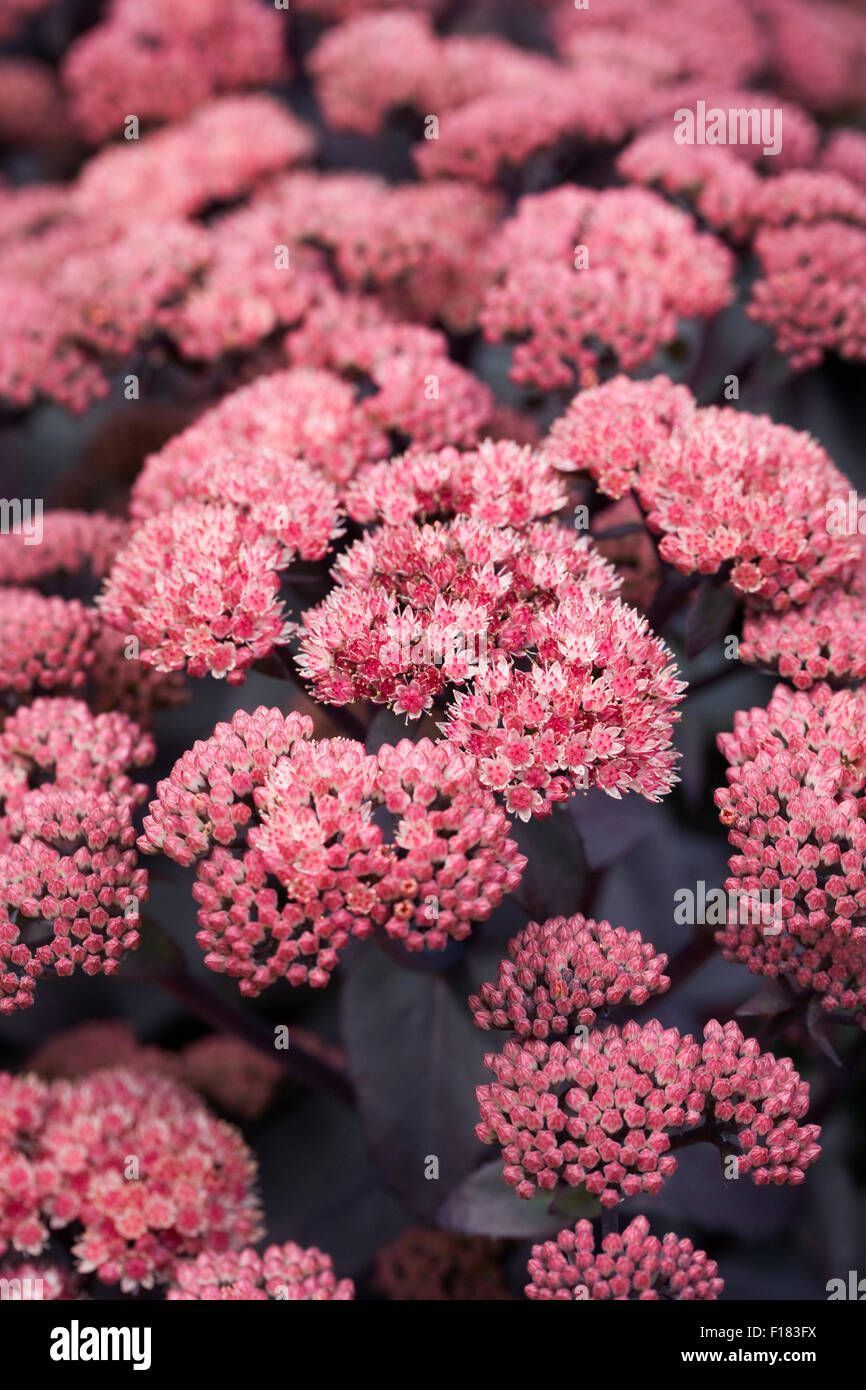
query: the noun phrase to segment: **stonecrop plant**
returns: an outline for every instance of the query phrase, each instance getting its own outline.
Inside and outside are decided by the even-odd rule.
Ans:
[[[866,1192],[866,500],[862,444],[866,370],[866,10],[859,0],[526,0],[294,0],[0,1],[0,1298],[64,1301],[692,1301],[835,1298],[862,1250]]]

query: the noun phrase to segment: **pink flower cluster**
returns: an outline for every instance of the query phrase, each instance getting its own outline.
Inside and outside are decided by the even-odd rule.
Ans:
[[[127,533],[128,527],[123,520],[98,512],[53,509],[44,513],[39,544],[29,544],[24,533],[13,531],[0,536],[0,584],[38,585],[62,575],[78,575],[83,572],[99,579],[106,574]]]
[[[847,481],[812,436],[729,407],[697,408],[684,387],[676,387],[662,376],[650,382],[631,382],[621,377],[576,397],[568,411],[552,427],[544,456],[557,467],[588,472],[602,491],[617,498],[633,487],[651,530],[661,534],[660,555],[684,573],[723,574],[735,588],[780,611],[804,602],[814,590],[839,577],[860,552],[855,538],[830,533],[826,520],[831,499],[847,496]]]
[[[547,1040],[573,1032],[576,1025],[593,1026],[599,1013],[623,1002],[638,1006],[670,986],[664,972],[668,957],[656,954],[652,945],[643,941],[640,934],[577,914],[571,917],[554,917],[541,924],[532,921],[508,942],[509,959],[500,961],[497,981],[485,983],[468,1001],[477,1027],[513,1030],[519,1038]]]
[[[141,122],[179,120],[213,96],[247,86],[266,85],[287,77],[287,62],[281,50],[286,16],[247,0],[189,0],[181,7],[168,0],[154,0],[144,14],[134,0],[112,0],[107,16],[72,45],[64,59],[62,73],[77,124],[91,140],[98,141],[120,133],[126,114],[133,111]]]
[[[767,708],[737,713],[733,735],[719,735],[719,745],[729,764],[727,787],[716,791],[715,801],[736,853],[730,857],[727,890],[739,893],[776,895],[779,902],[771,923],[741,922],[737,913],[717,935],[726,959],[745,964],[754,974],[787,978],[801,990],[816,994],[827,1013],[844,1012],[866,1028],[866,826],[862,814],[862,794],[866,785],[866,760],[862,739],[864,703],[860,692],[834,692],[821,683],[805,693],[778,686]]]
[[[384,522],[391,526],[407,522],[440,521],[463,515],[493,526],[520,528],[562,509],[567,499],[563,481],[536,450],[505,439],[495,442],[487,438],[476,449],[464,452],[450,446],[431,453],[418,452],[360,469],[345,491],[345,507],[350,518],[363,524]]]
[[[279,1300],[295,1301],[354,1300],[354,1282],[349,1279],[337,1280],[331,1258],[315,1247],[303,1248],[291,1241],[282,1246],[271,1245],[260,1256],[251,1248],[219,1254],[206,1251],[193,1261],[180,1261],[174,1272],[172,1285],[165,1294],[168,1301],[246,1301]]]
[[[105,1070],[77,1082],[44,1083],[31,1076],[0,1075],[0,1247],[35,1256],[47,1247],[50,1231],[73,1227],[75,1270],[131,1292],[173,1279],[178,1262],[207,1250],[217,1255],[257,1239],[261,1232],[259,1206],[254,1190],[255,1161],[238,1131],[212,1117],[196,1096],[168,1078],[133,1071]]]
[[[736,0],[721,13],[711,0],[667,0],[663,6],[648,7],[639,0],[610,0],[602,7],[576,10],[573,4],[559,3],[553,11],[553,32],[560,52],[579,69],[604,62],[637,76],[643,74],[657,84],[688,78],[716,84],[732,84],[759,72],[769,57],[767,42],[753,8],[743,0]]]
[[[672,728],[679,716],[676,708],[686,687],[677,677],[671,652],[634,610],[586,589],[581,596],[568,598],[536,619],[535,653],[527,669],[510,668],[501,657],[478,673],[469,692],[455,692],[443,727],[446,737],[476,758],[482,784],[504,795],[507,809],[524,820],[550,814],[552,805],[593,784],[615,798],[631,790],[654,802],[669,791],[675,781],[676,752],[671,746]]]
[[[661,1240],[651,1235],[648,1218],[638,1215],[621,1234],[611,1233],[602,1239],[601,1248],[596,1252],[592,1223],[584,1219],[560,1232],[556,1238],[533,1246],[527,1269],[531,1280],[525,1290],[527,1298],[535,1300],[716,1300],[723,1291],[724,1281],[717,1276],[717,1265],[701,1250],[696,1250],[691,1241],[668,1232]]]
[[[186,467],[171,478],[179,504],[151,516],[136,530],[114,564],[98,604],[108,624],[132,632],[141,642],[141,660],[165,672],[187,667],[192,676],[214,675],[240,685],[253,662],[284,644],[291,630],[279,599],[280,575],[295,559],[320,560],[339,531],[335,489],[303,461],[255,449],[244,439],[237,453],[222,449],[206,458],[193,447],[185,455]],[[154,489],[165,470],[165,457],[155,460],[138,496],[139,510],[145,488]],[[171,456],[180,450],[175,440]]]
[[[75,1301],[82,1297],[82,1281],[68,1269],[61,1265],[45,1260],[24,1260],[8,1258],[0,1263],[0,1280],[4,1281],[5,1292],[4,1299],[19,1301]]]
[[[176,1053],[139,1043],[130,1026],[119,1019],[85,1023],[57,1032],[28,1057],[27,1069],[47,1080],[77,1078],[111,1067],[159,1072],[197,1091],[221,1109],[244,1120],[258,1120],[268,1108],[285,1073],[277,1061],[237,1037],[214,1033],[191,1043]]]
[[[11,694],[19,701],[38,693],[56,691],[64,693],[84,686],[87,668],[93,661],[92,641],[97,621],[94,613],[77,601],[44,596],[34,589],[0,588],[0,694],[7,702]]]
[[[809,1089],[787,1060],[761,1053],[757,1040],[744,1038],[736,1023],[708,1023],[702,1044],[653,1020],[642,1026],[634,1022],[589,1033],[588,1040],[507,1042],[501,1054],[489,1054],[484,1060],[496,1081],[476,1088],[482,1119],[475,1132],[483,1143],[500,1143],[505,1163],[503,1178],[526,1200],[539,1189],[582,1185],[607,1208],[641,1192],[656,1193],[676,1170],[675,1139],[701,1129],[707,1140],[722,1138],[733,1145],[740,1173],[751,1175],[756,1184],[798,1184],[819,1153],[817,1125],[798,1125],[808,1106]]]
[[[535,644],[541,619],[558,603],[583,592],[611,595],[618,585],[614,572],[591,548],[588,541],[554,523],[534,522],[521,532],[460,516],[450,521],[419,526],[412,522],[378,528],[338,557],[333,572],[338,584],[321,604],[305,613],[298,664],[320,698],[340,704],[361,698],[392,705],[397,712],[416,719],[448,685],[484,677],[489,649],[517,658]]]
[[[136,726],[120,713],[93,716],[75,700],[41,700],[9,719],[0,735],[0,804],[5,803],[0,822],[0,1014],[31,1006],[36,983],[48,972],[65,979],[79,966],[86,974],[116,974],[122,956],[139,945],[140,903],[148,897],[147,873],[138,868],[132,815],[145,789],[131,785],[125,769],[146,759],[153,751]]]
[[[463,940],[519,882],[525,862],[508,834],[509,824],[491,796],[477,783],[472,761],[446,744],[404,742],[368,756],[360,744],[342,739],[311,741],[312,724],[306,717],[260,708],[252,716],[241,711],[186,753],[157,789],[139,846],[146,852],[162,851],[186,866],[198,860],[195,896],[200,905],[198,939],[209,967],[237,979],[242,993],[251,998],[281,977],[293,984],[326,985],[350,936],[367,937],[378,926],[411,949],[442,949],[450,939]],[[383,804],[394,818],[393,837],[387,841],[372,815]]]
[[[569,186],[520,199],[515,216],[506,223],[488,252],[493,281],[485,297],[480,319],[488,342],[514,341],[511,375],[515,382],[548,390],[572,385],[576,375],[582,387],[596,384],[602,353],[613,356],[627,369],[635,368],[677,337],[678,319],[714,315],[732,299],[732,254],[710,234],[698,232],[690,216],[669,206],[658,195],[641,189],[594,190]]]
[[[7,204],[0,296],[6,327],[0,362],[0,395],[17,405],[29,406],[38,396],[52,398],[74,410],[82,410],[108,391],[108,374],[113,362],[174,317],[165,311],[200,277],[215,255],[213,234],[186,219],[215,200],[235,198],[264,176],[308,157],[313,147],[311,132],[269,97],[230,97],[201,106],[188,122],[119,146],[109,146],[85,164],[74,185],[0,193],[0,203]],[[45,263],[58,265],[57,274],[46,281]]]

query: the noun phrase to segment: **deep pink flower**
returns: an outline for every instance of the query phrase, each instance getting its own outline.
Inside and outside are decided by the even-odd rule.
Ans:
[[[717,1275],[717,1265],[701,1250],[695,1249],[691,1241],[668,1232],[661,1240],[651,1235],[648,1218],[638,1215],[620,1234],[612,1233],[603,1238],[597,1252],[592,1223],[584,1219],[560,1232],[556,1239],[533,1245],[527,1268],[530,1279],[525,1291],[527,1298],[537,1300],[716,1300],[723,1292],[724,1282]]]
[[[291,1241],[282,1246],[270,1245],[260,1257],[252,1248],[221,1254],[204,1251],[194,1262],[182,1261],[177,1265],[166,1299],[180,1301],[210,1301],[225,1300],[242,1301],[287,1300],[295,1301],[354,1300],[354,1282],[349,1279],[337,1280],[331,1258],[315,1247],[303,1248]]]
[[[735,1144],[739,1170],[758,1184],[798,1184],[819,1153],[817,1125],[798,1126],[808,1107],[809,1091],[788,1060],[761,1053],[757,1039],[745,1039],[735,1023],[706,1025],[703,1045],[653,1020],[646,1024],[629,1023],[622,1029],[592,1030],[585,1041],[575,1035],[566,1042],[507,1042],[501,1054],[488,1054],[484,1063],[497,1080],[476,1089],[482,1118],[476,1132],[483,1143],[500,1143],[505,1161],[503,1178],[523,1198],[531,1198],[538,1189],[582,1185],[607,1208],[641,1192],[657,1193],[678,1167],[671,1140],[704,1126],[708,1140],[722,1134]]]
[[[739,653],[741,661],[775,671],[799,689],[806,690],[817,681],[852,682],[866,679],[866,587],[858,574],[846,584],[830,584],[817,589],[802,606],[782,614],[764,611],[759,607],[747,607]]]
[[[444,948],[449,939],[461,940],[469,936],[473,922],[485,920],[506,894],[518,887],[526,861],[509,835],[510,823],[490,793],[480,786],[473,760],[444,742],[402,740],[395,746],[383,745],[377,756],[376,791],[396,823],[389,847],[392,858],[390,868],[375,890],[385,906],[384,930],[412,950]]]
[[[668,960],[642,939],[640,934],[577,914],[571,917],[554,917],[541,924],[531,921],[508,944],[509,958],[500,962],[497,981],[482,984],[480,994],[469,998],[476,1027],[513,1030],[520,1038],[550,1039],[573,1031],[575,1023],[592,1027],[599,1013],[624,1001],[637,1006],[669,987],[669,980],[663,973]]]

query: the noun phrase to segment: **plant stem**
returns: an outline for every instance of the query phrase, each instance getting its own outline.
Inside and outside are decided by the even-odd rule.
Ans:
[[[345,1073],[313,1053],[294,1039],[286,1050],[275,1048],[273,1034],[263,1022],[228,1003],[209,990],[181,965],[161,976],[158,982],[179,1003],[216,1030],[238,1037],[272,1060],[276,1060],[296,1080],[312,1089],[323,1090],[348,1104],[354,1103],[354,1094],[349,1080]]]

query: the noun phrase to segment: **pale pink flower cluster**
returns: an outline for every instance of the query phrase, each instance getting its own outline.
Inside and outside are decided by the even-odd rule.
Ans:
[[[431,453],[419,452],[362,468],[346,488],[345,507],[350,518],[365,525],[380,521],[392,526],[412,521],[418,522],[444,520],[463,514],[490,525],[519,528],[564,508],[567,498],[564,482],[536,450],[505,439],[494,442],[487,438],[475,450],[463,451],[450,446]]]
[[[62,1265],[45,1260],[23,1260],[10,1257],[0,1263],[0,1279],[7,1288],[5,1299],[19,1301],[76,1301],[82,1297],[82,1281],[70,1270]]]
[[[761,1051],[757,1039],[745,1039],[736,1023],[707,1023],[702,1044],[654,1020],[642,1026],[635,1022],[590,1032],[587,1040],[507,1042],[502,1053],[487,1055],[484,1063],[497,1079],[476,1089],[482,1119],[475,1132],[483,1143],[500,1143],[504,1160],[503,1179],[525,1200],[559,1185],[583,1186],[607,1208],[639,1193],[656,1194],[676,1170],[675,1141],[700,1129],[708,1141],[724,1134],[735,1146],[738,1170],[759,1185],[801,1184],[808,1166],[819,1156],[819,1126],[798,1123],[808,1110],[809,1090],[788,1060]]]
[[[543,923],[530,922],[508,944],[509,959],[500,961],[497,981],[483,983],[479,995],[470,996],[469,1003],[476,1026],[485,1029],[508,1029],[522,1038],[548,1039],[575,1031],[575,1024],[593,1026],[599,1013],[624,1002],[637,1006],[669,988],[669,980],[663,973],[668,960],[640,937],[640,933],[576,914],[571,917],[552,917]]]
[[[265,86],[288,76],[288,64],[282,50],[287,16],[249,0],[187,0],[180,6],[169,0],[151,0],[145,11],[133,0],[112,0],[104,19],[74,42],[63,59],[62,74],[77,124],[90,140],[99,141],[121,132],[126,115],[132,111],[142,123],[179,120],[212,97],[248,86]]]
[[[412,522],[378,528],[340,555],[332,571],[338,583],[322,603],[304,614],[298,665],[320,699],[339,704],[361,699],[392,705],[397,712],[416,719],[449,684],[461,684],[483,671],[496,651],[517,658],[534,645],[537,622],[551,607],[584,590],[612,596],[619,584],[614,572],[592,549],[586,537],[567,531],[556,523],[536,522],[519,531],[460,516],[450,521],[419,526]]]
[[[608,0],[605,5],[578,10],[569,0],[564,0],[554,8],[552,27],[560,53],[579,68],[602,61],[638,75],[644,73],[656,84],[688,78],[714,84],[733,84],[760,72],[768,57],[767,41],[752,7],[744,0],[735,0],[722,11],[710,0],[667,0],[661,5],[647,6],[640,0]]]
[[[547,390],[573,385],[575,376],[583,387],[596,384],[602,353],[615,356],[625,369],[635,368],[677,337],[678,319],[715,315],[733,296],[731,252],[710,234],[698,232],[692,219],[653,193],[642,189],[595,190],[568,186],[520,199],[515,216],[506,223],[488,252],[493,281],[485,296],[480,319],[489,342],[514,341],[511,374],[513,381]]]
[[[64,575],[90,575],[98,579],[106,574],[128,531],[127,522],[102,512],[50,509],[42,515],[41,536],[38,544],[29,544],[23,532],[13,531],[0,536],[0,582],[4,585],[37,585]]]
[[[351,935],[367,938],[377,925],[412,949],[444,947],[450,939],[462,939],[518,884],[525,862],[508,834],[509,824],[491,795],[478,784],[472,760],[445,744],[403,742],[368,756],[359,743],[343,739],[311,741],[311,720],[260,707],[252,716],[241,711],[186,753],[158,789],[139,845],[147,852],[162,851],[186,866],[198,860],[195,896],[200,905],[198,939],[209,967],[239,980],[241,992],[251,998],[279,978],[324,987]],[[383,804],[394,818],[393,836],[387,841],[372,814]]]
[[[568,598],[537,618],[534,654],[527,669],[511,668],[500,657],[477,675],[469,692],[455,691],[443,729],[447,738],[477,758],[481,783],[504,796],[507,809],[524,820],[550,814],[553,804],[596,785],[615,799],[631,790],[654,802],[671,790],[675,780],[676,754],[670,739],[686,685],[678,677],[671,652],[634,610],[585,588],[580,596]]]
[[[687,391],[660,376],[649,382],[631,382],[621,377],[576,397],[566,413],[554,423],[544,455],[556,467],[588,472],[604,492],[617,498],[633,487],[651,530],[661,534],[660,555],[684,573],[723,574],[736,589],[781,612],[841,577],[860,552],[855,538],[830,533],[827,522],[830,500],[847,496],[847,481],[817,441],[808,434],[729,407],[697,408]]]
[[[389,451],[387,436],[372,426],[355,398],[353,387],[328,371],[300,367],[258,378],[219,401],[188,428],[172,438],[157,454],[149,455],[133,486],[130,505],[131,517],[140,522],[181,502],[197,501],[197,489],[207,478],[213,459],[229,455],[253,472],[261,455],[299,458],[336,485],[344,485],[361,464],[385,458]]]
[[[273,1300],[296,1301],[355,1300],[354,1282],[349,1279],[337,1280],[331,1258],[316,1247],[303,1248],[293,1242],[288,1242],[282,1246],[271,1245],[260,1256],[251,1247],[238,1252],[214,1253],[205,1250],[195,1261],[180,1261],[174,1272],[172,1285],[165,1294],[168,1301],[262,1301]]]
[[[261,1233],[259,1204],[254,1189],[256,1162],[237,1130],[213,1117],[195,1095],[168,1078],[135,1071],[105,1070],[78,1081],[41,1082],[32,1076],[14,1077],[0,1073],[0,1176],[0,1248],[37,1256],[48,1244],[50,1231],[72,1227],[75,1269],[130,1292],[172,1280],[178,1261],[195,1257],[205,1249],[217,1255],[257,1239]]]
[[[651,1235],[648,1218],[639,1215],[620,1233],[611,1233],[604,1237],[597,1252],[592,1222],[584,1219],[560,1232],[555,1239],[534,1245],[527,1269],[530,1279],[524,1293],[532,1300],[608,1300],[631,1301],[654,1300],[716,1300],[723,1292],[724,1282],[717,1274],[718,1266],[701,1250],[695,1249],[691,1241],[668,1232],[661,1240]]]

